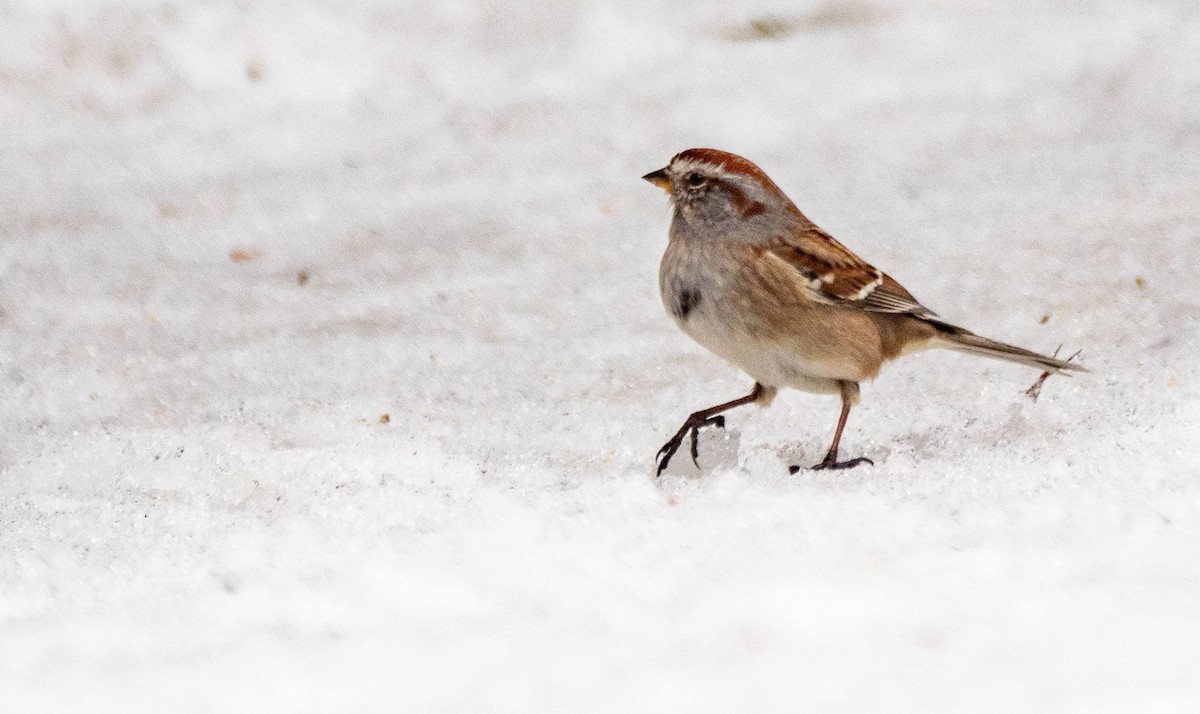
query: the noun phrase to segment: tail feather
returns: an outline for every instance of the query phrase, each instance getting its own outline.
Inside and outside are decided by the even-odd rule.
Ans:
[[[939,331],[934,342],[935,346],[1024,365],[1056,374],[1072,371],[1086,372],[1090,371],[1081,365],[1038,353],[1029,350],[982,337],[962,328],[930,319],[929,323]]]

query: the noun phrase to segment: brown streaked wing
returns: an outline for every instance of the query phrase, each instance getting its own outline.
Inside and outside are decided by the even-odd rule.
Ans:
[[[883,282],[868,295],[862,302],[863,309],[878,312],[905,313],[920,317],[932,318],[938,315],[922,305],[901,285],[887,274],[883,274]]]
[[[858,307],[866,311],[897,313],[909,313],[919,316],[935,316],[923,306],[898,282],[864,261],[817,226],[809,224],[793,235],[782,238],[768,251],[801,274],[812,299],[822,303]]]

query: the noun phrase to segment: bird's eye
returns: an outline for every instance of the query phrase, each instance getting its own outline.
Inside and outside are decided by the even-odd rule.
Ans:
[[[696,172],[692,172],[685,178],[689,186],[695,188],[704,184],[706,180],[703,176]]]

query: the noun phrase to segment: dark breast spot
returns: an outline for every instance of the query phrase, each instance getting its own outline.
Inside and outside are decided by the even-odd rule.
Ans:
[[[699,290],[692,288],[683,288],[676,293],[672,307],[672,311],[675,316],[681,320],[686,320],[695,307],[701,302],[701,294]]]

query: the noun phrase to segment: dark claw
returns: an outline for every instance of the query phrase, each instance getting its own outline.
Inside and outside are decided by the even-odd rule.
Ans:
[[[810,470],[839,470],[852,468],[861,464],[875,465],[871,459],[864,457],[860,457],[840,462],[827,456],[822,462],[810,467]],[[792,465],[789,468],[789,474],[795,474],[802,470],[802,466]]]
[[[656,473],[656,477],[660,476],[667,466],[682,442],[682,438],[686,431],[682,429],[657,452],[656,457],[658,461],[658,467]],[[685,424],[685,429],[688,425],[689,424]]]
[[[860,457],[840,462],[831,456],[827,456],[822,462],[813,466],[811,470],[839,470],[852,468],[862,464],[874,465],[873,461],[865,457]]]
[[[698,433],[700,428],[711,425],[720,428],[724,428],[725,422],[724,417],[719,415],[705,419],[700,418],[699,414],[691,414],[683,426],[657,453],[658,466],[656,476],[660,476],[682,444],[684,438],[690,435],[690,454],[694,464],[699,468],[698,459]]]

